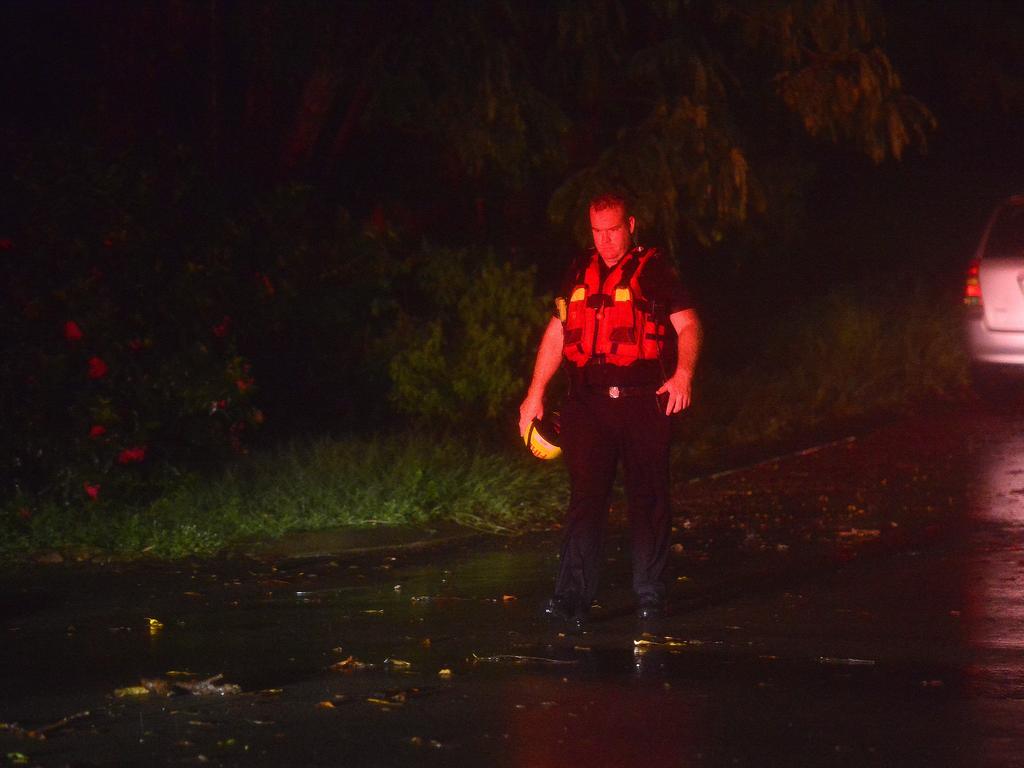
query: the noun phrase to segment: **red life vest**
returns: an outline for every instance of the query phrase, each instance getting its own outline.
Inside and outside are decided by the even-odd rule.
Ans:
[[[666,333],[665,318],[654,311],[653,304],[642,295],[638,278],[646,263],[657,254],[657,250],[637,248],[625,255],[601,283],[599,257],[596,251],[577,275],[563,315],[563,355],[579,368],[595,357],[609,364],[624,366],[639,360],[657,360],[662,352]]]

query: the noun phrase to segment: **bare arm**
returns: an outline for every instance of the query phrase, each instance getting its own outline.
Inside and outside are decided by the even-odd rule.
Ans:
[[[541,418],[544,412],[543,399],[546,386],[557,371],[561,363],[563,346],[563,331],[561,322],[556,318],[551,318],[539,346],[535,362],[532,379],[526,396],[520,406],[519,428],[521,436],[525,433],[534,418]]]
[[[657,392],[660,394],[666,391],[669,395],[665,413],[669,415],[685,409],[690,406],[692,378],[699,354],[701,342],[701,326],[696,311],[691,308],[670,314],[669,319],[677,333],[677,363],[675,371]]]

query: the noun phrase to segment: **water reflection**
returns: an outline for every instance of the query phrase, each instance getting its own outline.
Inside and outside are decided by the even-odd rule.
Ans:
[[[649,768],[686,765],[698,759],[704,697],[657,684],[610,680],[574,681],[535,677],[511,682],[505,690],[513,765],[539,768],[571,766],[617,767],[642,766]]]
[[[1008,429],[1004,422],[990,430],[995,438],[978,453],[976,483],[968,492],[971,527],[968,556],[964,557],[965,602],[963,616],[970,658],[966,671],[965,693],[971,700],[973,739],[976,743],[979,765],[1019,765],[1021,742],[1019,723],[1024,712],[1020,700],[1024,694],[1024,580],[1024,443],[1019,430]]]
[[[982,455],[982,484],[972,489],[970,509],[973,521],[977,524],[972,533],[973,556],[969,558],[966,576],[970,599],[965,611],[971,643],[976,648],[1005,651],[1024,650],[1024,506],[1024,440],[1015,436],[1005,441],[993,443]]]

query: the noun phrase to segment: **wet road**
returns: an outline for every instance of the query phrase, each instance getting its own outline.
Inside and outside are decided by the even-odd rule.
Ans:
[[[560,631],[536,617],[555,570],[556,532],[510,541],[483,538],[448,550],[270,562],[251,558],[170,566],[58,566],[7,574],[2,591],[4,645],[0,721],[34,729],[86,710],[90,713],[50,732],[46,741],[0,730],[0,755],[32,765],[214,765],[783,766],[1011,766],[1024,764],[1024,420],[972,405],[903,421],[813,452],[679,487],[670,615],[653,625],[633,619],[620,531],[609,540],[607,577],[594,623],[582,634]],[[243,692],[227,696],[115,697],[114,691],[148,678],[187,682],[220,673]]]

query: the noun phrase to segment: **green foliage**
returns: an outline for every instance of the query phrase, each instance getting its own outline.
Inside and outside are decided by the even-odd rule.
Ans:
[[[390,56],[372,63],[375,87],[367,109],[369,122],[396,127],[407,133],[428,135],[448,151],[464,173],[473,179],[496,178],[513,188],[520,188],[539,170],[562,164],[561,139],[570,124],[563,110],[551,98],[527,44],[532,31],[532,20],[520,5],[499,3],[472,3],[451,0],[435,3],[426,19],[416,13],[417,22],[385,31],[381,45],[388,48]]]
[[[329,207],[339,201],[353,211],[384,210],[420,234],[448,242],[452,222],[474,222],[474,234],[537,229],[537,211],[544,205],[562,235],[579,229],[586,201],[597,189],[613,183],[634,193],[649,239],[671,250],[686,242],[716,243],[738,229],[792,227],[791,215],[807,188],[808,173],[786,173],[797,162],[810,166],[817,141],[843,142],[879,162],[922,146],[936,121],[922,103],[906,92],[884,46],[884,18],[872,0],[771,0],[683,2],[676,0],[519,0],[458,0],[327,3],[317,0],[296,10],[287,3],[240,3],[228,13],[212,12],[203,4],[135,4],[102,32],[103,45],[78,46],[77,59],[65,60],[61,50],[14,58],[14,81],[43,82],[49,70],[31,71],[32,61],[66,61],[53,69],[55,91],[39,99],[28,84],[20,88],[23,111],[39,100],[70,124],[91,125],[126,145],[148,135],[172,136],[204,150],[222,181],[266,188],[283,179],[318,185]],[[901,8],[890,2],[887,13],[932,19],[1007,18],[1013,14]],[[1012,78],[996,69],[997,82],[969,89],[973,98],[1014,105]],[[74,5],[64,23],[76,31],[90,29],[91,10]],[[957,77],[984,84],[989,67],[967,66]],[[62,38],[31,30],[25,39],[58,47]],[[152,78],[151,51],[163,51],[161,78]],[[937,50],[959,35],[930,30]],[[46,30],[45,10],[25,14]]]
[[[0,369],[4,390],[0,415],[6,429],[2,443],[3,497],[17,499],[30,514],[38,502],[74,509],[105,510],[109,504],[143,500],[188,469],[242,450],[245,437],[262,417],[249,403],[255,385],[248,362],[238,353],[229,309],[220,298],[231,275],[217,252],[194,249],[196,234],[211,223],[197,218],[180,170],[165,177],[155,162],[126,157],[112,163],[81,155],[75,150],[20,170],[12,187],[24,213],[4,252],[5,324]]]
[[[418,138],[423,168],[446,179],[463,181],[473,189],[518,189],[539,185],[552,192],[548,214],[563,230],[577,229],[589,197],[609,184],[631,191],[646,222],[670,249],[685,234],[706,244],[717,242],[728,232],[743,227],[781,193],[766,188],[783,182],[769,168],[781,146],[806,146],[805,137],[850,143],[878,163],[923,143],[936,122],[924,104],[903,92],[900,78],[881,45],[883,19],[869,0],[817,0],[687,3],[660,0],[541,3],[465,2],[437,2],[428,15],[410,10],[407,23],[380,26],[373,53],[348,62],[345,49],[337,53],[333,77],[345,83],[331,91],[328,101],[349,99],[347,115],[359,107],[364,124],[380,131],[395,131],[400,141]],[[323,73],[315,68],[306,87],[314,89]]]
[[[155,134],[203,147],[224,179],[259,184],[282,179],[321,183],[325,192],[356,211],[381,204],[437,237],[454,216],[494,228],[510,213],[509,197],[537,197],[565,233],[578,225],[580,207],[598,186],[615,182],[635,192],[655,239],[672,249],[684,238],[710,243],[757,220],[777,221],[789,208],[768,209],[776,199],[800,197],[796,176],[774,174],[772,164],[807,152],[814,140],[842,141],[878,162],[922,145],[935,122],[925,105],[906,93],[885,46],[882,4],[871,0],[632,0],[458,0],[314,1],[301,3],[237,3],[227,12],[202,3],[136,3],[119,9],[119,22],[100,31],[101,44],[70,45],[47,26],[45,8],[20,14],[26,27],[13,57],[14,115],[48,102],[55,122],[95,127],[127,145]],[[924,38],[944,53],[962,46],[972,28],[1001,27],[1001,49],[1013,63],[1015,18],[1002,7],[976,13],[942,4],[888,4],[885,12],[929,27],[927,38],[914,34],[913,52]],[[970,59],[952,68],[969,98],[1011,107],[1019,102],[1012,68]],[[86,4],[71,4],[61,22],[76,35],[93,29],[94,11]],[[519,208],[519,224],[535,225],[533,200]],[[152,51],[162,51],[160,77],[153,78]]]
[[[470,251],[426,247],[414,260],[412,278],[422,295],[400,318],[391,367],[394,404],[401,410],[423,421],[434,420],[439,424],[471,424],[486,420],[491,422],[510,412],[511,402],[525,390],[523,375],[528,370],[548,303],[534,292],[534,268],[520,269],[507,262],[499,262],[491,251],[481,255]]]
[[[259,375],[264,396],[277,421],[299,428],[328,427],[345,426],[382,419],[387,396],[389,349],[386,345],[397,319],[396,283],[408,270],[405,259],[392,253],[398,248],[389,234],[353,221],[346,211],[323,206],[312,188],[288,184],[233,212],[224,247],[236,275],[230,300],[237,315],[238,342]]]
[[[773,329],[761,352],[734,374],[704,370],[697,394],[695,420],[690,427],[693,439],[707,445],[733,445],[771,442],[822,424],[895,409],[929,398],[958,396],[968,383],[968,365],[962,342],[959,312],[950,312],[957,298],[903,283],[898,291],[869,299],[854,292],[835,293],[814,302]]]
[[[307,531],[345,526],[398,525],[444,520],[492,532],[515,533],[551,523],[561,511],[567,491],[561,465],[541,464],[522,449],[510,456],[466,442],[415,435],[295,443],[258,455],[212,478],[182,478],[163,497],[147,505],[121,505],[117,508],[70,515],[61,507],[44,503],[30,518],[21,518],[13,508],[0,511],[0,559],[47,549],[101,551],[130,557],[144,555],[168,558],[213,554],[228,545],[256,538],[269,539],[291,531]]]
[[[601,152],[581,165],[554,193],[548,210],[553,220],[585,239],[588,233],[579,225],[592,194],[611,184],[631,192],[641,216],[671,249],[684,232],[706,245],[718,242],[729,231],[745,227],[752,215],[766,212],[769,202],[786,195],[774,187],[794,180],[770,172],[781,148],[767,139],[799,141],[789,124],[794,114],[808,136],[852,143],[877,163],[889,157],[899,158],[908,146],[924,146],[926,135],[936,124],[925,105],[902,91],[900,80],[879,44],[881,20],[865,0],[813,0],[781,3],[768,1],[743,4],[651,2],[632,7],[621,23],[582,38],[591,47],[598,38],[615,53],[590,61],[600,103],[621,95],[620,119],[601,134]],[[607,0],[605,11],[619,5]]]
[[[483,448],[471,440],[441,439],[435,435],[413,433],[401,436],[317,442],[287,447],[224,481],[233,491],[244,493],[241,507],[275,516],[281,531],[351,525],[414,523],[440,519],[492,530],[503,529],[519,531],[553,518],[564,501],[565,485],[559,467],[542,466],[523,450],[511,456]]]
[[[240,204],[215,199],[181,155],[126,156],[114,161],[62,149],[51,165],[25,166],[10,189],[24,207],[23,223],[0,240],[6,267],[2,289],[12,311],[5,319],[2,356],[5,484],[0,494],[31,515],[52,504],[70,509],[107,510],[114,504],[137,504],[158,496],[197,467],[213,471],[245,447],[267,412],[278,434],[375,426],[398,410],[444,427],[499,418],[520,393],[546,300],[534,294],[534,270],[514,267],[489,253],[428,248],[407,256],[385,226],[358,227],[345,213],[323,208],[308,188],[291,186]]]
[[[435,430],[426,433],[294,442],[272,451],[259,451],[217,473],[177,475],[156,501],[70,509],[51,499],[25,513],[14,499],[0,506],[0,556],[13,557],[46,548],[95,548],[131,556],[147,553],[163,557],[210,554],[238,540],[276,537],[288,531],[448,520],[490,531],[516,532],[557,520],[566,498],[566,477],[561,462],[536,462],[512,437],[498,450],[471,439],[439,438]],[[732,375],[702,370],[692,412],[681,422],[689,458],[735,446],[772,442],[835,420],[898,409],[923,398],[956,395],[965,389],[967,364],[959,340],[956,298],[902,286],[897,296],[833,295],[812,303],[769,336],[760,355]],[[434,263],[438,296],[448,291],[448,307],[459,301],[457,257]]]

